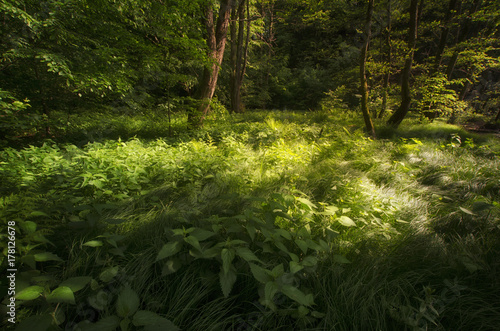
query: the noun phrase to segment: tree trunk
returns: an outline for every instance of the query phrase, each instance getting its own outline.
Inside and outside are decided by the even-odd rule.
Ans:
[[[450,30],[449,26],[453,17],[453,13],[459,0],[450,0],[447,13],[446,14],[444,22],[444,26],[441,29],[441,35],[440,40],[436,54],[434,66],[434,72],[438,71],[441,64],[442,55],[446,46],[446,41],[447,41]]]
[[[213,7],[209,4],[205,11],[205,17],[204,21],[207,32],[207,44],[209,51],[209,58],[211,61],[210,67],[205,67],[198,91],[196,96],[199,101],[196,111],[190,111],[188,114],[188,127],[193,128],[200,127],[209,111],[210,107],[210,103],[216,89],[219,71],[222,61],[224,53],[227,36],[227,32],[230,20],[231,4],[231,0],[221,0],[219,12],[216,24],[214,26],[214,16]]]
[[[249,39],[250,21],[249,17],[247,17],[247,32],[246,38],[244,41],[244,33],[245,27],[244,23],[245,19],[245,0],[241,0],[241,1],[237,8],[233,9],[231,16],[231,72],[230,83],[231,105],[231,111],[237,113],[242,112],[241,95],[241,88],[246,67],[246,62],[248,50]],[[247,3],[247,16],[249,11],[248,2]],[[238,35],[236,32],[238,27]]]
[[[405,65],[402,73],[401,94],[401,102],[400,106],[393,115],[389,119],[387,123],[395,127],[399,126],[409,111],[411,101],[410,84],[410,78],[413,59],[414,51],[416,44],[417,32],[418,0],[411,0],[410,7],[410,19],[409,40],[408,44],[409,52],[405,61]]]
[[[386,39],[387,55],[387,67],[386,71],[384,75],[383,87],[382,108],[378,115],[378,118],[382,118],[387,110],[387,103],[390,75],[392,60],[392,52],[391,37],[392,23],[391,4],[391,0],[388,0],[387,5],[388,24],[387,29]]]
[[[471,18],[473,14],[479,10],[482,0],[475,0],[472,7],[469,12],[469,15],[466,16],[465,23],[461,24],[462,28],[457,32],[456,45],[464,41],[468,38],[472,23]],[[457,46],[448,64],[446,72],[447,80],[451,80],[454,68],[458,59],[458,57],[463,48]]]
[[[368,105],[368,100],[369,94],[367,81],[366,74],[366,64],[369,44],[371,36],[371,23],[373,11],[373,4],[374,0],[369,0],[365,25],[365,40],[363,46],[361,50],[360,73],[360,82],[361,102],[361,106],[366,129],[369,134],[375,139],[375,132],[373,124],[371,118]]]

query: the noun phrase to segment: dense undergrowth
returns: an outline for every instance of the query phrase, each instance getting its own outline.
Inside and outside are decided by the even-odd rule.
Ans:
[[[500,323],[500,163],[498,138],[473,135],[451,124],[410,121],[396,130],[379,125],[377,141],[364,136],[358,114],[342,113],[251,112],[208,123],[204,129],[187,133],[182,129],[182,118],[174,118],[169,129],[166,117],[128,116],[119,117],[71,118],[72,125],[51,139],[0,151],[0,211],[3,224],[16,228],[16,318],[18,329],[147,330],[389,330],[393,329],[494,330]],[[1,267],[8,268],[7,231],[1,234],[4,254]],[[2,309],[8,311],[9,297],[5,296]]]

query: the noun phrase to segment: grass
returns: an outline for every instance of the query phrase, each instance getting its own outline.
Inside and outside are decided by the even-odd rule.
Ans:
[[[121,317],[119,302],[126,302],[123,286],[130,286],[139,298],[141,309],[165,317],[180,328],[190,330],[330,330],[377,329],[494,330],[500,323],[500,208],[500,177],[498,156],[500,148],[497,138],[471,134],[456,126],[438,122],[425,124],[409,118],[397,131],[377,124],[379,140],[373,141],[363,135],[361,118],[353,113],[306,113],[273,111],[233,115],[224,122],[211,120],[204,129],[186,134],[180,117],[174,118],[172,132],[162,116],[110,116],[106,114],[71,118],[73,124],[52,141],[24,148],[7,148],[0,153],[2,219],[18,221],[19,269],[17,292],[35,285],[45,287],[37,299],[21,302],[18,310],[20,319],[50,311],[53,328],[96,326],[89,323]],[[224,248],[249,247],[269,270],[289,263],[290,255],[272,245],[281,240],[289,251],[300,255],[300,263],[317,260],[298,272],[287,271],[264,287],[241,256],[226,264],[223,254],[211,259],[194,258],[198,253],[191,248],[167,258],[174,271],[168,272],[157,260],[163,244],[177,240],[171,229],[214,231]],[[252,219],[270,219],[293,236],[307,228],[313,241],[325,240],[329,250],[300,248],[284,237],[267,235],[268,227],[256,232],[257,240],[247,238]],[[78,305],[62,301],[55,308],[49,297],[61,281],[89,275],[83,287],[73,291]],[[234,268],[237,278],[228,294],[220,290],[225,278],[218,273],[225,266]],[[29,258],[47,250],[63,260],[29,262]],[[263,299],[269,285],[281,289],[267,302]],[[283,290],[288,283],[300,291],[299,298]],[[314,294],[314,305],[300,304],[307,293]],[[67,316],[61,321],[53,316],[61,308]],[[229,243],[236,238],[245,245]],[[200,240],[206,250],[210,242]]]

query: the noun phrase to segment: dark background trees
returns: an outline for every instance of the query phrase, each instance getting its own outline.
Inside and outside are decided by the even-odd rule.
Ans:
[[[2,138],[38,133],[53,134],[48,120],[53,112],[71,113],[104,107],[118,112],[151,111],[162,105],[170,111],[187,111],[192,126],[200,125],[210,110],[210,103],[218,102],[235,113],[249,109],[325,109],[337,101],[353,112],[360,108],[359,77],[361,50],[365,49],[363,29],[368,2],[358,1],[255,0],[223,1],[98,1],[12,0],[2,2],[0,32],[2,36],[0,73],[2,96]],[[366,85],[371,94],[366,103],[379,118],[392,113],[389,122],[398,125],[408,113],[430,113],[455,117],[465,110],[497,115],[499,74],[498,57],[498,0],[452,0],[446,2],[384,1],[374,2],[370,44],[366,49]]]

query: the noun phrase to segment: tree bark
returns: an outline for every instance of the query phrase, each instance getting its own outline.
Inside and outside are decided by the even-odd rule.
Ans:
[[[375,131],[372,120],[370,114],[368,104],[368,100],[369,94],[366,73],[366,63],[367,59],[368,51],[371,35],[371,23],[373,11],[373,6],[374,0],[369,0],[365,25],[365,40],[363,46],[361,50],[360,73],[360,82],[361,102],[361,106],[366,129],[369,134],[374,138],[376,137]]]
[[[455,44],[457,45],[462,42],[466,40],[469,36],[470,31],[472,23],[471,18],[474,13],[478,11],[481,5],[482,0],[475,0],[472,7],[469,11],[468,17],[463,24],[461,24],[462,28],[457,32],[456,42]],[[462,50],[462,47],[457,46],[448,64],[446,72],[447,80],[451,80],[454,68],[458,59],[459,54]]]
[[[237,113],[242,112],[241,93],[241,88],[246,67],[246,61],[247,57],[249,40],[250,20],[248,16],[249,6],[247,1],[241,0],[237,8],[234,8],[231,15],[231,65],[230,89],[231,99],[231,111]],[[246,32],[246,39],[244,39],[245,29],[244,20],[245,22],[245,2],[246,4],[247,13]],[[238,28],[238,33],[235,32]]]
[[[392,57],[392,51],[391,36],[392,24],[391,1],[392,0],[388,0],[387,5],[387,11],[388,23],[386,36],[387,58],[387,66],[385,74],[384,73],[383,89],[382,108],[378,115],[378,118],[382,118],[387,110],[387,103],[389,83],[391,71]]]
[[[227,31],[229,26],[231,7],[231,0],[221,0],[220,7],[216,24],[214,24],[214,14],[213,7],[209,4],[206,9],[204,21],[207,34],[206,40],[209,51],[208,57],[211,61],[210,65],[204,68],[203,74],[198,91],[196,96],[199,101],[196,110],[188,112],[188,127],[193,128],[201,126],[210,109],[210,103],[213,97],[217,84],[218,76],[220,67],[224,54],[227,36]]]
[[[441,29],[441,33],[440,40],[436,54],[434,66],[434,72],[437,72],[439,69],[440,64],[441,66],[442,55],[444,51],[449,34],[450,30],[450,24],[453,17],[453,13],[459,0],[450,0],[447,13],[446,14],[443,27]]]
[[[411,0],[410,7],[410,20],[409,39],[408,46],[409,50],[405,62],[404,68],[402,73],[401,92],[401,104],[394,114],[389,119],[387,123],[395,127],[399,126],[409,111],[411,101],[410,82],[410,78],[412,66],[414,51],[416,46],[417,30],[418,4],[418,0]]]

